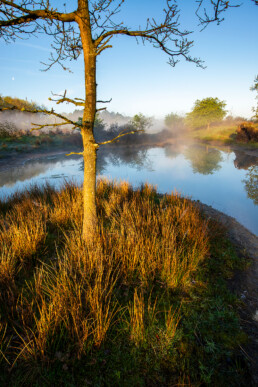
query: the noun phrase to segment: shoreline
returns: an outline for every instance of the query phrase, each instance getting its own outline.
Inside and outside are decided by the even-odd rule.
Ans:
[[[245,270],[236,272],[232,279],[227,280],[228,286],[237,297],[240,300],[238,309],[241,327],[248,337],[248,343],[243,346],[240,349],[250,365],[250,370],[254,385],[257,385],[258,381],[258,371],[255,366],[258,360],[258,349],[256,344],[258,335],[258,318],[256,321],[256,316],[258,313],[258,302],[257,298],[258,288],[258,238],[233,218],[205,204],[192,200],[193,204],[197,207],[207,220],[214,219],[224,226],[225,233],[236,249],[238,255],[246,259],[251,259],[251,265]]]
[[[71,147],[66,147],[57,149],[50,147],[48,149],[44,148],[35,149],[33,152],[29,152],[17,154],[9,154],[9,156],[1,158],[1,151],[0,154],[0,172],[7,173],[9,169],[13,169],[17,166],[26,168],[27,163],[40,161],[41,162],[48,161],[59,157],[63,157],[71,151]],[[258,149],[251,149],[233,146],[220,146],[219,150],[229,153],[230,152],[239,151],[239,161],[238,158],[238,153],[235,153],[235,158],[234,163],[236,168],[247,169],[248,166],[243,165],[242,159],[244,154],[244,160],[246,163],[246,158],[258,165]],[[174,142],[169,142],[157,144],[155,146],[150,144],[146,146],[139,145],[135,146],[136,151],[140,149],[163,148],[171,146],[178,146],[179,148],[183,145],[187,146],[191,143],[181,141],[183,140],[179,138],[174,140]],[[111,144],[101,148],[101,152],[106,155],[109,151],[113,151],[117,147],[121,149],[129,148],[126,144],[121,144]],[[82,150],[80,148],[72,147],[74,152]],[[82,156],[77,155],[71,157],[77,159]],[[206,144],[206,147],[217,147],[214,145],[210,145]],[[211,203],[202,205],[209,207]],[[235,216],[235,214],[229,215],[225,214],[225,216]],[[214,209],[214,211],[220,211],[220,209]],[[254,233],[254,231],[250,231],[250,233]],[[200,145],[200,142],[196,143]],[[198,198],[192,200],[198,200]],[[240,224],[242,224],[240,219]],[[132,148],[131,144],[130,148]]]
[[[227,236],[234,247],[235,247],[237,254],[245,259],[250,259],[250,265],[246,270],[235,273],[233,278],[229,280],[228,285],[231,290],[236,294],[241,301],[239,305],[239,311],[241,327],[247,335],[249,340],[242,350],[250,363],[251,373],[253,380],[254,386],[258,385],[258,370],[257,366],[258,362],[258,348],[257,344],[258,330],[258,237],[256,236],[242,225],[234,218],[219,211],[208,205],[198,202],[194,202],[207,219],[212,219],[217,221],[224,226]]]

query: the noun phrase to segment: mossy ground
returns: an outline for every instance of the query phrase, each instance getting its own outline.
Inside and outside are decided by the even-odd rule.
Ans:
[[[236,269],[243,268],[243,264],[224,235],[224,230],[215,222],[205,220],[191,201],[174,194],[160,197],[152,187],[146,185],[135,191],[126,183],[117,184],[99,180],[97,192],[97,204],[99,224],[99,232],[92,244],[86,246],[81,237],[82,219],[82,189],[68,183],[59,193],[48,186],[41,190],[36,187],[30,191],[15,196],[7,202],[0,202],[0,235],[0,385],[7,386],[183,386],[247,386],[249,382],[247,361],[240,349],[246,338],[241,329],[237,312],[238,299],[227,289],[227,281]]]

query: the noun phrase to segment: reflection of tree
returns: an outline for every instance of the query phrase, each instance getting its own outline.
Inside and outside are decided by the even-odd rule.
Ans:
[[[107,169],[109,164],[118,166],[122,164],[126,164],[130,166],[134,167],[139,170],[145,168],[151,169],[151,164],[149,159],[147,153],[148,148],[119,146],[114,147],[112,146],[106,146],[99,149],[98,153],[97,164],[97,174],[103,174]],[[80,169],[83,170],[83,160]]]
[[[111,150],[111,147],[108,156],[108,162],[118,166],[122,164],[126,164],[130,166],[134,167],[139,170],[140,169],[145,168],[149,165],[149,160],[147,156],[147,149],[145,148],[123,147],[115,147],[117,148]]]
[[[206,147],[199,145],[193,145],[188,147],[184,153],[186,159],[190,160],[192,167],[194,173],[198,173],[206,175],[212,174],[217,171],[222,167],[218,164],[222,161],[221,153],[217,149]]]
[[[165,149],[165,156],[168,158],[173,159],[177,157],[180,153],[178,146],[173,144],[168,144],[170,145],[166,145],[164,149]]]
[[[26,180],[29,180],[38,176],[44,173],[55,166],[57,162],[62,162],[68,160],[64,154],[59,156],[54,156],[51,160],[44,156],[42,159],[34,160],[30,160],[22,165],[16,165],[13,167],[4,170],[0,169],[0,187],[5,186],[12,186],[18,181],[22,182]],[[69,159],[73,159],[76,160],[79,156],[73,156]]]
[[[234,150],[234,152],[236,157],[234,161],[234,166],[238,169],[247,169],[252,166],[257,166],[258,164],[258,157],[254,155],[250,155],[245,152],[237,150]]]
[[[248,197],[253,200],[254,204],[257,205],[258,205],[258,168],[257,166],[253,166],[249,168],[249,169],[245,179],[243,181]]]

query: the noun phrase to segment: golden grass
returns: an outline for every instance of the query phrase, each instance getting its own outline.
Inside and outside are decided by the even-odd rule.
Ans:
[[[2,315],[2,328],[0,348],[4,348],[3,340],[10,342],[3,357],[11,363],[50,362],[62,356],[79,358],[91,349],[100,347],[109,334],[119,334],[125,321],[127,339],[137,346],[141,346],[149,332],[155,335],[155,351],[163,351],[173,343],[180,318],[172,304],[159,306],[157,299],[151,300],[151,295],[146,302],[145,295],[153,286],[164,291],[185,291],[194,285],[194,275],[200,264],[209,253],[207,225],[191,202],[175,194],[159,197],[153,187],[146,185],[135,191],[125,182],[119,184],[99,180],[97,190],[97,205],[99,221],[99,232],[93,246],[86,246],[81,236],[82,222],[82,191],[73,184],[67,184],[62,191],[56,192],[49,187],[42,192],[36,188],[20,197],[16,196],[8,204],[0,203],[4,210],[0,222],[0,287],[2,291],[0,301],[7,304]],[[164,322],[162,329],[157,327],[158,318]]]

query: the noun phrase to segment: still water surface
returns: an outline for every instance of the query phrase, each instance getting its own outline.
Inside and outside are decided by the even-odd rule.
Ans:
[[[145,182],[155,185],[160,193],[169,193],[175,190],[184,195],[207,204],[235,218],[252,232],[258,235],[258,158],[256,153],[240,150],[222,149],[194,144],[189,146],[183,145],[171,145],[164,148],[156,148],[146,149],[142,148],[106,147],[98,152],[98,177],[107,177],[111,179],[126,180],[136,187]],[[67,157],[61,154],[52,156],[24,160],[15,165],[1,164],[0,169],[0,199],[5,199],[18,190],[23,190],[33,184],[43,185],[46,181],[58,188],[62,186],[65,179],[81,184],[83,180],[83,163],[82,158],[77,156]]]

